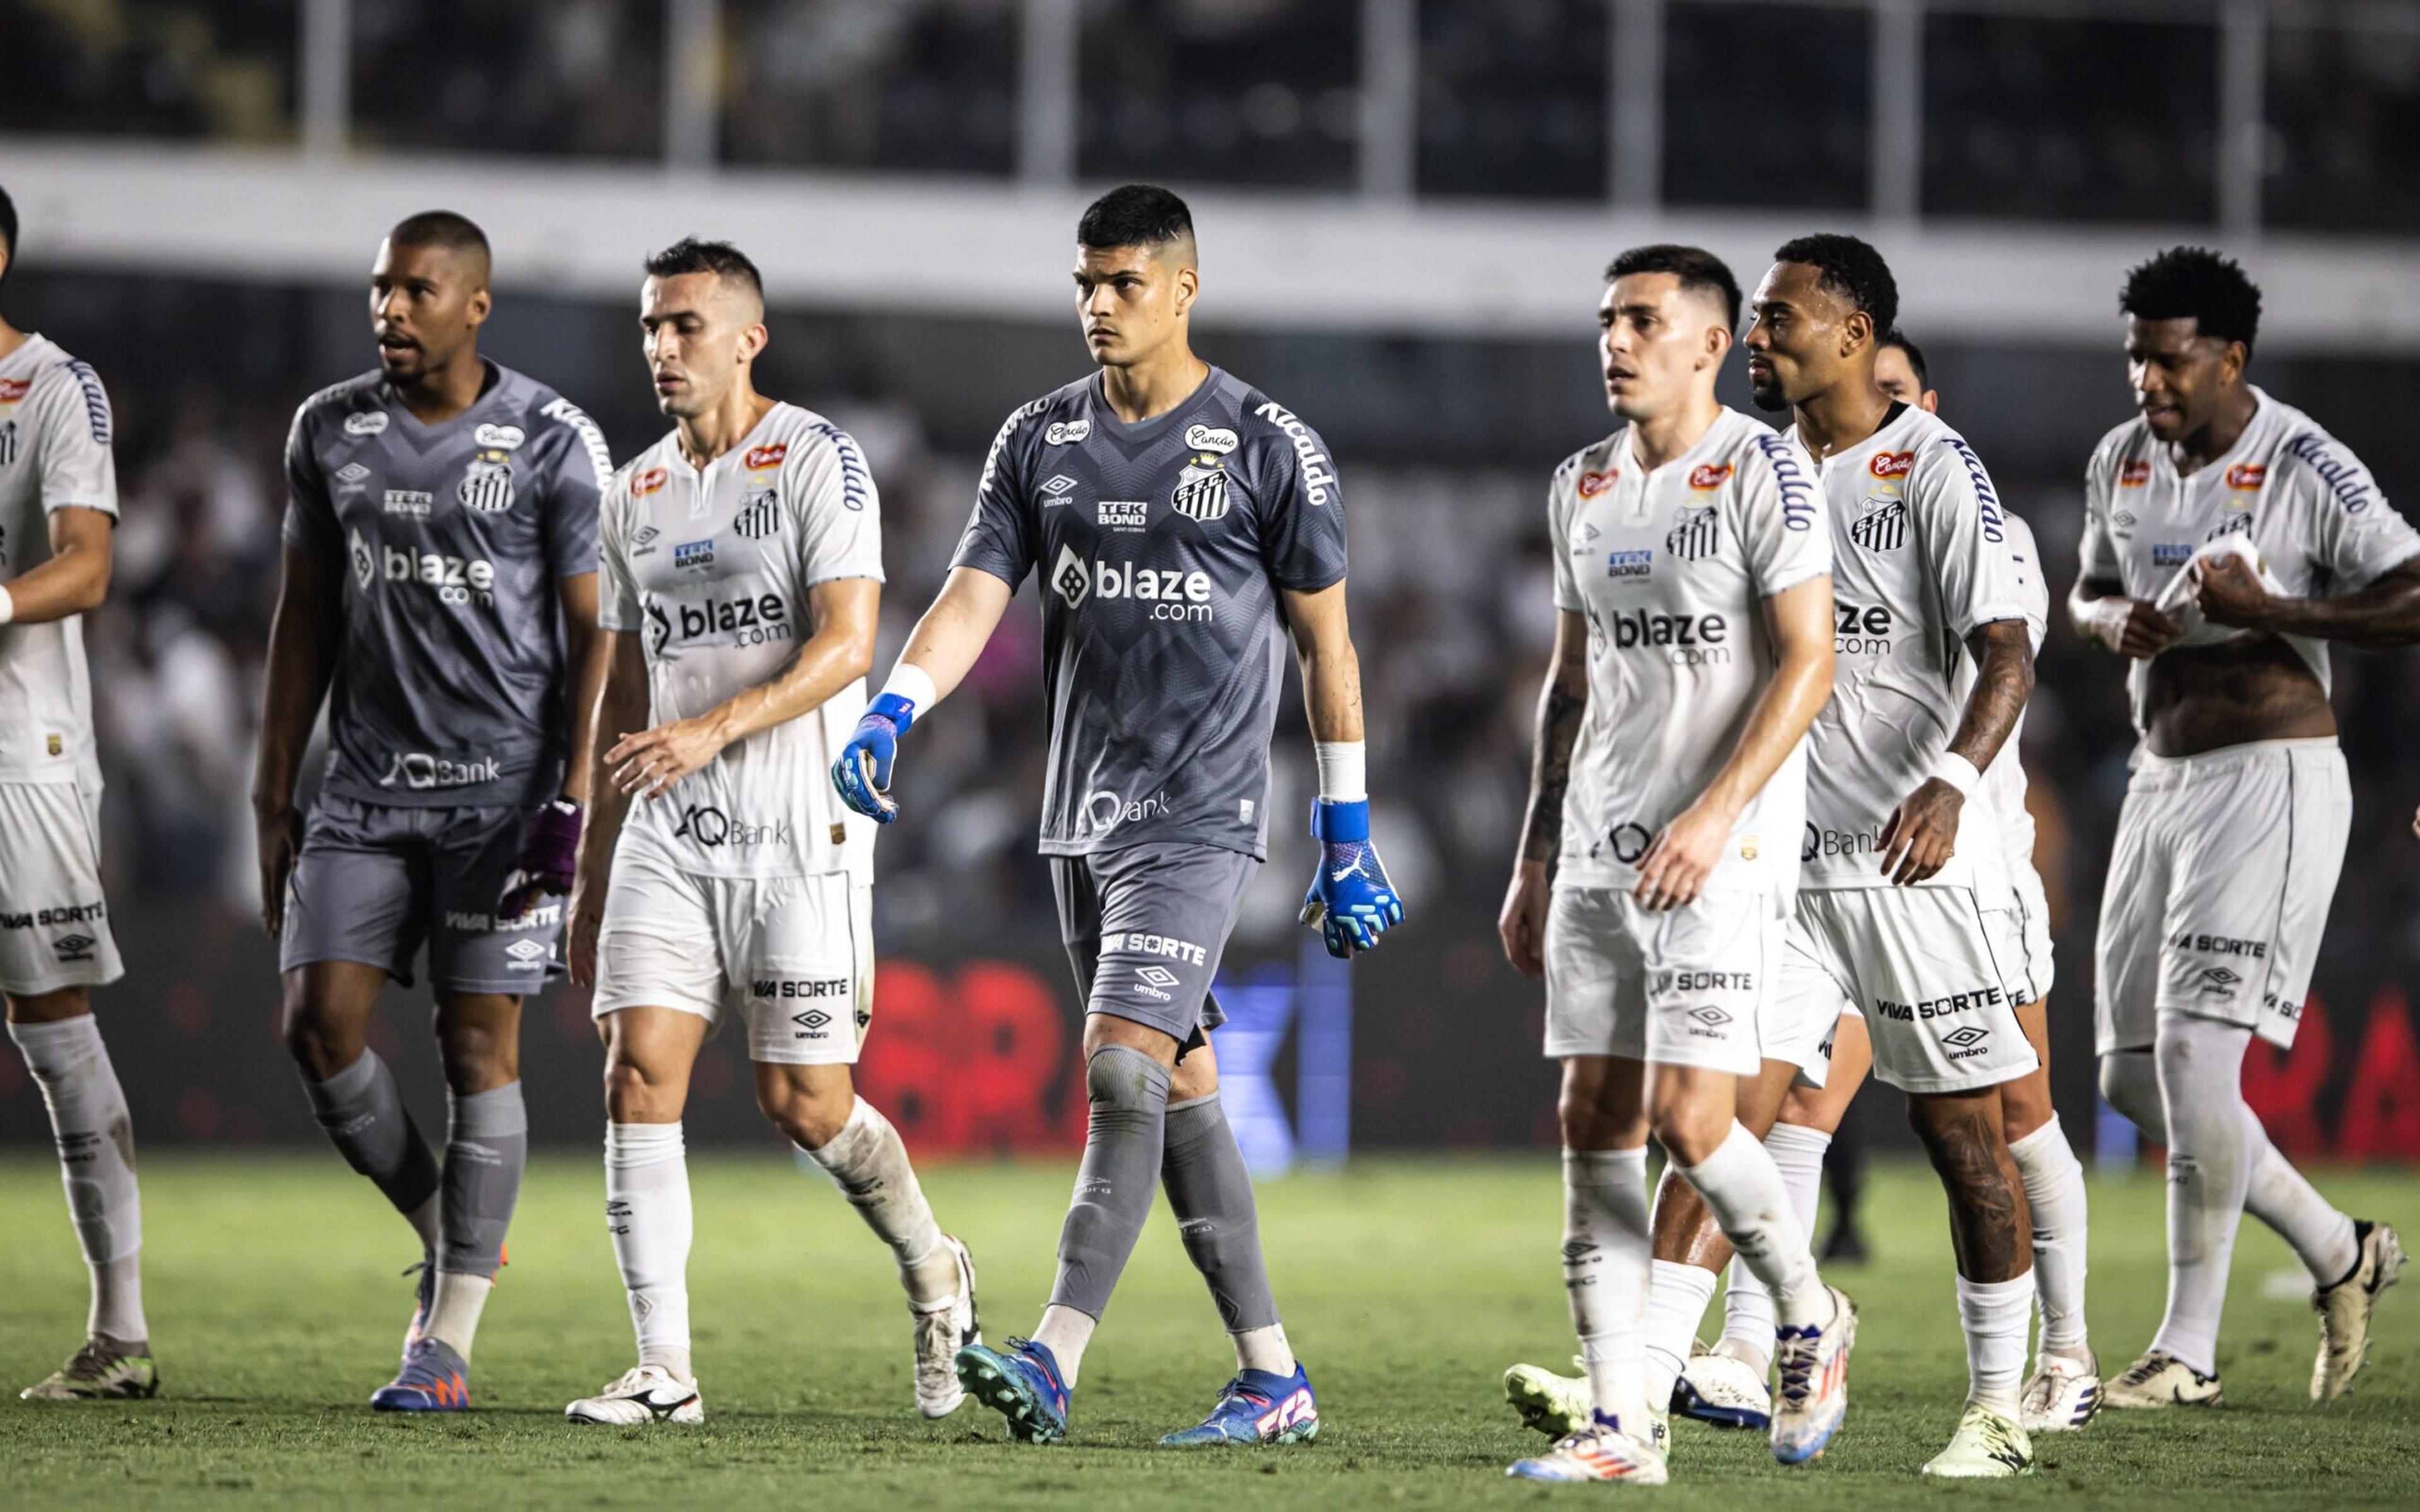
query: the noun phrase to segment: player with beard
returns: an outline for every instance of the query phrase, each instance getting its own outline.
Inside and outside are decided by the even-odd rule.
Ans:
[[[1599,309],[1599,353],[1607,402],[1624,427],[1564,462],[1548,491],[1559,620],[1554,669],[1542,694],[1528,824],[1498,927],[1515,968],[1547,981],[1546,1051],[1561,1063],[1565,1284],[1590,1389],[1587,1419],[1509,1473],[1528,1479],[1664,1484],[1668,1474],[1644,1352],[1651,1248],[1645,1144],[1650,1131],[1781,1304],[1763,1348],[1781,1356],[1782,1400],[1771,1425],[1775,1457],[1794,1464],[1818,1457],[1842,1420],[1856,1311],[1823,1280],[1771,1154],[1737,1119],[1738,1092],[1766,1062],[1796,1068],[1826,1026],[1808,1002],[1792,1023],[1776,985],[1799,865],[1792,844],[1805,822],[1806,733],[1832,689],[1831,536],[1811,458],[1765,425],[1720,405],[1714,391],[1739,314],[1740,292],[1727,266],[1699,248],[1649,245],[1615,258]],[[1525,1406],[1526,1365],[1507,1373],[1508,1396]]]
[[[610,464],[602,436],[582,411],[544,385],[480,357],[477,334],[491,310],[489,245],[476,225],[451,211],[410,216],[380,244],[369,285],[379,369],[316,393],[297,410],[287,447],[284,565],[270,643],[256,790],[264,922],[281,952],[283,1032],[319,1125],[414,1229],[423,1254],[401,1372],[371,1398],[381,1411],[465,1411],[472,1340],[501,1260],[528,1146],[518,1061],[520,1005],[552,972],[564,895],[571,888],[605,645],[597,632],[597,513]],[[450,1110],[442,1169],[365,1036],[386,980],[409,987],[425,941]],[[306,814],[297,786],[323,700],[327,707],[327,764]]]
[[[2385,500],[2365,465],[2315,422],[2246,380],[2260,312],[2260,293],[2236,263],[2206,249],[2178,246],[2130,270],[2120,297],[2129,372],[2140,415],[2104,437],[2087,467],[2081,565],[2070,609],[2086,640],[2126,657],[2139,744],[2111,860],[2097,946],[2097,1035],[2104,1096],[2167,1152],[2169,1287],[2165,1316],[2148,1351],[2109,1385],[2108,1405],[2130,1410],[2220,1402],[2216,1344],[2235,1234],[2247,1210],[2284,1236],[2311,1274],[2321,1335],[2309,1393],[2319,1403],[2342,1396],[2366,1360],[2373,1306],[2406,1259],[2395,1229],[2337,1211],[2277,1151],[2241,1092],[2242,1059],[2256,1036],[2282,1051],[2293,1042],[2346,847],[2352,801],[2329,697],[2328,641],[2380,647],[2420,640],[2420,536]]]
[[[1280,1321],[1264,1258],[1250,1181],[1220,1105],[1208,1034],[1225,1020],[1209,988],[1265,843],[1270,746],[1281,681],[1282,627],[1299,660],[1321,783],[1311,821],[1323,858],[1301,912],[1337,957],[1374,948],[1404,913],[1371,843],[1357,664],[1347,625],[1342,487],[1323,440],[1289,409],[1192,353],[1188,319],[1202,287],[1193,223],[1182,199],[1161,188],[1130,184],[1100,197],[1079,220],[1074,282],[1087,344],[1100,371],[1015,410],[995,439],[950,576],[831,773],[849,806],[888,823],[900,811],[888,794],[901,740],[966,676],[1026,575],[1040,572],[1051,743],[1042,837],[1085,1015],[1088,1142],[1059,1245],[1057,1281],[1033,1338],[959,1351],[959,1379],[1025,1443],[1060,1440],[1085,1350],[1161,1185],[1233,1344],[1237,1369],[1203,1422],[1162,1439],[1171,1447],[1297,1443],[1318,1432],[1315,1396]]]

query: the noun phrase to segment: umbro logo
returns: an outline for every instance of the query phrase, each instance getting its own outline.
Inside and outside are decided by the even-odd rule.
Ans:
[[[1690,1011],[1687,1016],[1709,1027],[1717,1027],[1733,1022],[1733,1015],[1713,1005],[1706,1005]]]
[[[1943,1037],[1943,1042],[1956,1048],[1964,1049],[1977,1045],[1989,1037],[1990,1031],[1975,1026],[1965,1026]]]
[[[1155,964],[1140,968],[1137,973],[1139,978],[1151,985],[1164,989],[1174,987],[1181,980],[1175,973],[1162,966]]]
[[[81,933],[71,933],[54,941],[54,953],[61,962],[87,962],[94,959],[92,952],[97,943],[94,938]]]
[[[1077,480],[1063,473],[1052,477],[1041,485],[1041,492],[1054,499],[1059,499],[1077,486]]]
[[[791,1016],[794,1023],[810,1031],[819,1031],[827,1027],[831,1022],[830,1014],[820,1009],[812,1009]]]

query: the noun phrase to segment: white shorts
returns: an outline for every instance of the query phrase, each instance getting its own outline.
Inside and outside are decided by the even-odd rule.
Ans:
[[[729,879],[693,874],[672,867],[649,846],[626,842],[617,847],[598,946],[597,980],[591,1011],[597,1017],[633,1006],[664,1007],[703,1016],[719,1031],[727,1009],[744,1009],[752,1061],[785,1064],[855,1064],[871,1020],[874,960],[870,930],[871,885],[846,872],[762,879]]]
[[[1775,982],[1786,923],[1779,903],[1769,895],[1730,890],[1707,891],[1685,907],[1661,912],[1647,911],[1625,888],[1561,887],[1553,892],[1544,943],[1548,994],[1544,1052],[1548,1057],[1607,1056],[1751,1075],[1763,1058],[1810,1059],[1826,1025],[1797,1033],[1779,1015]]]
[[[2293,1042],[2344,858],[2352,806],[2346,764],[2334,739],[2257,741],[2190,757],[2138,756],[2123,806],[2104,891],[2097,942],[2096,1035],[2100,1054],[2152,1046],[2159,1012],[2179,1011],[2247,1027],[2282,1050]]]
[[[2022,1005],[2046,1000],[2052,989],[2055,974],[2046,895],[2040,875],[2030,863],[2011,865],[2009,906],[1985,909],[1984,915],[1995,956],[2009,974],[2004,985],[2012,1003]]]
[[[76,986],[100,986],[118,980],[124,970],[109,922],[100,877],[99,793],[71,782],[0,782],[0,992],[23,998]]]
[[[1787,943],[1780,993],[1799,1005],[1798,1014],[1822,1020],[1826,1051],[1839,1013],[1854,1010],[1864,1019],[1873,1048],[1875,1075],[1911,1094],[1967,1091],[2006,1082],[2034,1071],[2039,1063],[2013,1012],[2004,970],[1971,889],[1950,887],[1802,889]]]

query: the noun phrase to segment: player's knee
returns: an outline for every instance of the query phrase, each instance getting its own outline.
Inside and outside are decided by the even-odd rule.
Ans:
[[[603,1079],[609,1120],[623,1123],[656,1123],[676,1121],[684,1100],[681,1089],[668,1077],[654,1072],[640,1060],[618,1054],[609,1054]]]
[[[2004,1086],[2002,1089],[2002,1115],[2005,1138],[2012,1145],[2033,1134],[2048,1124],[2055,1116],[2055,1108],[2044,1088],[2036,1085],[2037,1078],[2028,1077]]]
[[[2158,1143],[2166,1144],[2165,1120],[2151,1055],[2145,1051],[2122,1050],[2102,1055],[2100,1066],[2100,1087],[2104,1099],[2135,1125],[2148,1137]]]
[[[1723,1103],[1694,1094],[1690,1088],[1670,1077],[1659,1077],[1650,1100],[1648,1118],[1652,1133],[1672,1161],[1684,1167],[1698,1165],[1712,1157],[1729,1136],[1736,1122],[1731,1109]]]
[[[453,1027],[440,1036],[444,1073],[450,1089],[465,1096],[489,1090],[518,1080],[518,1035],[502,1033],[487,1026]]]
[[[326,1081],[358,1059],[365,1045],[359,1028],[300,994],[289,994],[284,1002],[280,1022],[280,1039],[287,1052],[303,1074],[313,1081]]]
[[[854,1092],[846,1078],[812,1080],[786,1076],[759,1077],[756,1092],[760,1112],[794,1144],[806,1150],[818,1149],[839,1134],[854,1106]]]

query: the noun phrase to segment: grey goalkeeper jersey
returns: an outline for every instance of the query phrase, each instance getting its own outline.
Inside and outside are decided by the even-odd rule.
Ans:
[[[1076,856],[1147,842],[1202,842],[1264,858],[1269,753],[1285,652],[1278,591],[1315,592],[1342,581],[1347,567],[1341,486],[1325,443],[1291,411],[1215,366],[1196,392],[1169,413],[1128,425],[1104,403],[1097,374],[1014,411],[994,441],[954,565],[981,569],[1017,586],[1031,569],[1041,572],[1045,687],[1052,730],[1040,848],[1045,855]]]
[[[380,374],[364,375],[317,393],[297,410],[287,451],[289,500],[283,534],[291,547],[334,554],[345,563],[343,630],[330,700],[326,791],[376,804],[476,807],[524,804],[549,797],[560,780],[566,745],[557,579],[597,572],[598,498],[612,469],[603,435],[582,410],[534,379],[489,363],[489,383],[469,410],[438,425],[423,424],[399,402]]]

